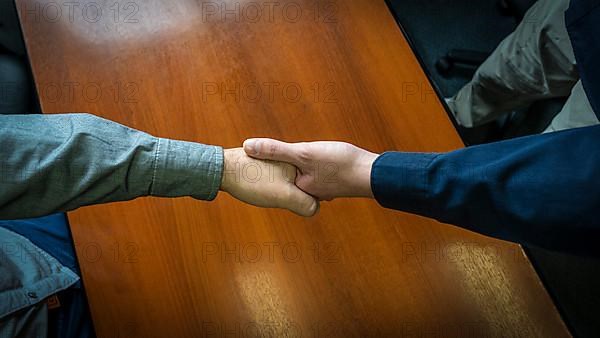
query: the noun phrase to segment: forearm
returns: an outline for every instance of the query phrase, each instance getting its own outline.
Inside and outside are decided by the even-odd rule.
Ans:
[[[0,139],[2,143],[0,154],[2,159],[0,205],[0,218],[20,218],[40,216],[54,212],[72,210],[85,205],[128,200],[147,195],[167,197],[191,196],[198,199],[210,200],[215,197],[219,189],[222,172],[223,150],[219,147],[159,138],[89,114],[67,114],[63,115],[0,115]]]
[[[523,138],[468,148],[445,154],[387,153],[379,157],[374,163],[371,176],[372,189],[376,198],[383,206],[427,216],[493,236],[520,242],[536,243],[544,246],[557,247],[564,240],[589,236],[599,231],[600,223],[597,213],[600,202],[600,180],[598,176],[600,165],[600,155],[598,148],[600,137],[600,127],[588,127],[564,132]]]

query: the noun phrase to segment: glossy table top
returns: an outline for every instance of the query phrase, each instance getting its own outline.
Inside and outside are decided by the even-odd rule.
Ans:
[[[568,336],[567,330],[521,247],[412,215],[383,209],[371,200],[339,200],[322,204],[319,216],[305,220],[285,211],[254,208],[221,193],[214,202],[179,199],[142,198],[132,201],[83,208],[68,214],[98,337],[294,336],[310,337],[335,336]],[[288,140],[344,140],[374,151],[449,151],[463,146],[447,115],[383,0],[325,1],[144,1],[122,2],[107,1],[51,2],[24,0],[17,3],[43,112],[89,112],[159,136],[237,148],[248,137],[266,136]]]

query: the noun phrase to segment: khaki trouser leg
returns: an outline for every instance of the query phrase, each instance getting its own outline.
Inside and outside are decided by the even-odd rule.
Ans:
[[[581,82],[579,80],[574,87],[571,94],[560,113],[555,117],[548,128],[543,132],[549,132],[562,130],[599,124],[600,122],[594,112],[588,100]]]
[[[459,124],[468,127],[476,126],[493,120],[505,113],[527,106],[535,101],[545,98],[568,96],[575,84],[579,79],[572,47],[565,27],[564,14],[569,5],[569,0],[539,0],[526,14],[522,22],[512,34],[505,38],[493,53],[480,67],[471,81],[456,94],[448,103]]]

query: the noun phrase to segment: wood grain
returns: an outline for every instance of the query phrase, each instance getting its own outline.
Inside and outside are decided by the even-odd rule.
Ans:
[[[370,200],[341,200],[323,204],[319,216],[306,220],[285,211],[257,209],[222,194],[212,203],[188,199],[141,198],[134,201],[82,208],[69,216],[98,337],[209,337],[290,336],[294,337],[407,336],[522,336],[554,337],[570,335],[520,247],[481,236],[431,220],[383,209]],[[289,141],[341,139],[372,150],[447,151],[463,146],[427,79],[383,1],[364,0],[328,1],[165,1],[151,0],[128,2],[78,0],[76,7],[60,2],[25,0],[17,2],[43,112],[50,113],[86,111],[159,136],[236,148],[247,137],[267,136]]]

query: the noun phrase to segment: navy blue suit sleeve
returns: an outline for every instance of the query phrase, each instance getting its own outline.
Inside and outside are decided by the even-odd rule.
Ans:
[[[600,125],[526,137],[467,148],[443,154],[389,152],[382,154],[372,166],[371,185],[375,197],[382,206],[425,216],[498,238],[552,248],[570,248],[596,242],[600,233]]]

